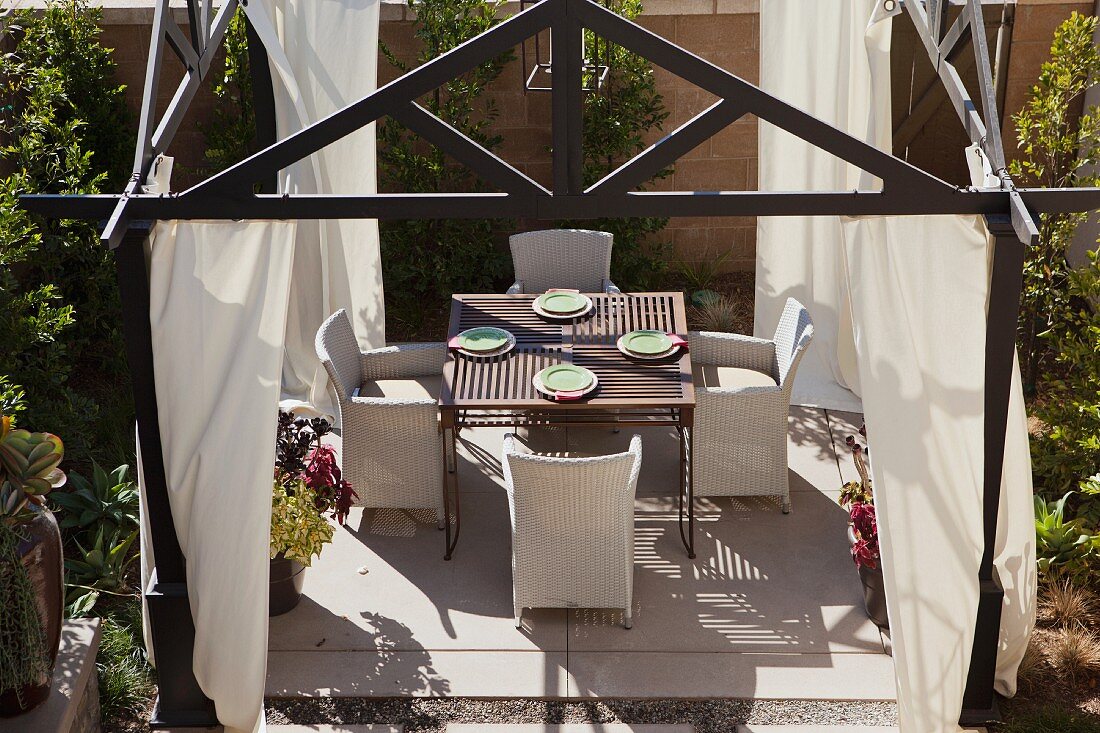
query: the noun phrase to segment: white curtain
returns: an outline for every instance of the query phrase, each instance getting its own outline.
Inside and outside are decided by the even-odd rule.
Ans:
[[[268,50],[275,95],[277,136],[281,139],[376,90],[380,0],[263,0],[250,3],[245,10]],[[283,375],[283,406],[334,415],[327,376],[314,351],[315,333],[325,318],[342,307],[350,314],[361,348],[385,345],[384,308],[377,221],[359,220],[303,220],[298,223]],[[375,127],[372,123],[281,172],[279,186],[281,192],[363,194],[376,192]]]
[[[217,716],[229,733],[252,733],[262,727],[262,706],[267,654],[268,559],[274,443],[272,437],[279,396],[295,226],[294,222],[158,222],[149,239],[150,314],[156,387],[169,497],[177,535],[186,560],[190,605],[195,624],[194,671],[201,689],[215,702]]]
[[[861,394],[872,454],[902,733],[945,733],[956,730],[972,643],[978,593],[976,580],[981,548],[985,312],[988,293],[990,240],[981,218],[942,216],[897,218],[761,220],[761,253],[758,257],[757,330],[764,333],[787,294],[807,298],[815,320],[831,338],[824,339],[800,393],[805,403],[839,408],[844,386]],[[805,3],[794,0],[764,0],[761,10],[762,77],[769,91],[886,150],[890,147],[889,45],[891,24],[881,6],[868,0]],[[1006,592],[1002,618],[997,688],[1006,695],[1015,693],[1015,674],[1034,620],[1034,545],[1026,419],[1017,375],[1011,402],[996,560]],[[761,187],[782,190],[869,188],[870,179],[784,134],[761,126]]]
[[[815,324],[815,338],[801,364],[791,398],[795,404],[858,411],[860,403],[844,277],[840,219],[833,217],[759,217],[757,234],[755,335],[770,338],[774,332],[787,297],[794,297],[808,307]],[[842,129],[864,131],[869,142],[883,130],[889,135],[889,116],[869,126],[873,110],[871,67],[865,43],[865,27],[876,5],[875,0],[765,0],[761,3],[760,86],[766,91]],[[870,190],[881,185],[861,170],[762,120],[759,132],[759,190]],[[889,43],[889,23],[876,26],[877,41]]]
[[[855,339],[876,496],[898,692],[899,722],[902,733],[938,733],[956,730],[970,658],[978,597],[976,578],[982,550],[982,494],[985,313],[987,308],[990,238],[981,217],[925,216],[852,220],[845,223],[845,245]],[[1029,637],[1034,615],[1035,563],[1029,454],[1022,396],[1017,372],[1010,412],[996,560],[1005,589],[998,668],[998,691],[1010,695],[1015,693],[1015,673]]]

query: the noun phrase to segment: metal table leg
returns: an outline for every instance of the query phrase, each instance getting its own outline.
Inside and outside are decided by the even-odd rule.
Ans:
[[[681,538],[690,560],[697,556],[694,549],[694,513],[693,480],[693,442],[690,428],[682,426],[678,428],[680,447],[680,478],[678,490],[678,503],[679,527]],[[684,526],[685,514],[685,493],[686,496],[687,532]]]
[[[461,526],[459,493],[457,469],[457,437],[458,428],[456,427],[442,428],[443,436],[442,444],[443,474],[443,487],[445,546],[445,552],[444,559],[448,561],[452,558],[453,552],[458,540]],[[452,488],[454,501],[454,515],[455,519],[453,533],[451,523],[451,498]],[[448,431],[450,434],[451,460],[448,457]],[[453,459],[453,468],[450,466]]]

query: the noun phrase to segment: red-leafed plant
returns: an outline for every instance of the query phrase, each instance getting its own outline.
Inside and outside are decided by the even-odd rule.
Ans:
[[[280,410],[276,435],[276,453],[275,478],[292,496],[295,483],[302,481],[314,496],[314,503],[319,513],[328,514],[343,525],[350,510],[353,499],[358,497],[349,482],[343,479],[334,447],[320,443],[322,438],[333,430],[329,422],[323,418],[303,419]]]
[[[860,480],[848,482],[842,486],[838,503],[848,508],[851,526],[855,535],[855,541],[851,549],[853,559],[858,567],[876,569],[880,563],[879,537],[872,485],[866,460],[868,453],[867,447],[861,444],[855,435],[848,435],[845,441],[852,454]],[[866,439],[865,425],[859,429],[860,436]]]

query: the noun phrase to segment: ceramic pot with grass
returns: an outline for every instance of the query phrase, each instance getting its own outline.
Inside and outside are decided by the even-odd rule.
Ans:
[[[16,549],[22,564],[22,571],[26,573],[33,589],[39,618],[43,628],[49,665],[45,673],[37,680],[18,689],[4,690],[0,695],[0,717],[10,717],[22,714],[38,706],[49,697],[52,683],[52,670],[58,654],[64,611],[63,560],[62,542],[58,525],[52,512],[47,509],[32,507],[34,518],[18,526],[19,541]]]

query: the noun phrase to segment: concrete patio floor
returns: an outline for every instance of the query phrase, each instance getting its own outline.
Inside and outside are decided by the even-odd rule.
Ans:
[[[508,510],[498,464],[503,429],[464,430],[459,468],[462,491],[462,534],[453,561],[443,561],[443,535],[436,527],[433,513],[357,509],[307,574],[304,599],[294,611],[271,620],[267,688],[268,697],[376,697],[431,696],[562,698],[620,697],[895,700],[892,664],[885,640],[863,612],[859,580],[847,550],[844,511],[835,503],[840,484],[856,477],[842,441],[858,427],[858,416],[796,407],[789,425],[792,514],[782,515],[777,501],[762,499],[698,499],[695,561],[689,560],[680,541],[676,521],[677,441],[668,429],[573,429],[537,436],[544,449],[604,453],[624,449],[633,431],[643,437],[643,466],[636,504],[634,629],[621,628],[621,611],[548,609],[525,611],[523,630],[513,627]]]

